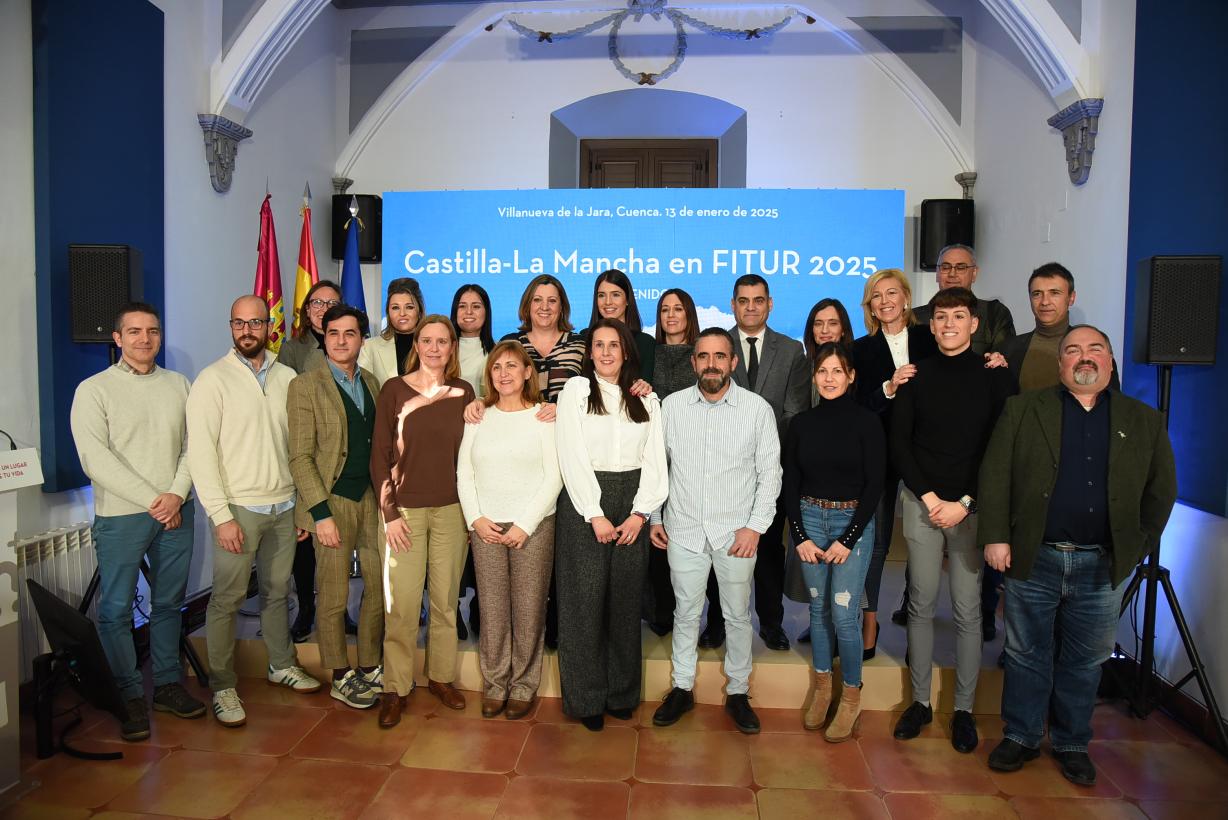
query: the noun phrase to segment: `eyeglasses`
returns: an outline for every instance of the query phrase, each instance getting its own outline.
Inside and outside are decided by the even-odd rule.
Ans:
[[[330,308],[340,304],[340,300],[325,300],[317,298],[313,298],[308,303],[310,308],[315,309]]]
[[[229,324],[232,329],[236,331],[241,331],[246,327],[255,330],[259,330],[265,326],[269,321],[268,319],[260,318],[246,320],[242,319],[234,319],[230,320]]]
[[[943,263],[938,266],[939,272],[948,273],[953,271],[960,274],[967,272],[968,270],[976,268],[976,265],[972,264],[961,263],[953,265],[949,263]]]

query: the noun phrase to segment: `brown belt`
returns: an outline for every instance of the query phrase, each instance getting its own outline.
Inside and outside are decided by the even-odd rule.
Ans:
[[[856,509],[858,506],[858,500],[842,501],[833,501],[825,499],[819,499],[806,496],[802,496],[801,500],[822,509],[831,509],[835,510]]]

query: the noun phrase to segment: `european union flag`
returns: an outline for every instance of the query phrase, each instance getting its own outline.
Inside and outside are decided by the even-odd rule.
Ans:
[[[365,299],[359,259],[358,240],[358,231],[360,227],[360,220],[357,214],[358,207],[356,197],[353,197],[350,206],[351,217],[347,224],[346,241],[340,283],[342,301],[366,313]]]

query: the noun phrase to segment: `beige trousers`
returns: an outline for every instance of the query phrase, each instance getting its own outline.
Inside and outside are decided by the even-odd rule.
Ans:
[[[350,665],[345,630],[345,616],[349,593],[351,553],[357,547],[364,586],[358,621],[357,652],[359,666],[370,667],[380,664],[384,624],[383,611],[383,588],[381,572],[383,538],[374,491],[369,488],[358,502],[331,494],[328,504],[339,531],[341,547],[335,549],[323,546],[316,538],[317,637],[322,667],[342,670]]]

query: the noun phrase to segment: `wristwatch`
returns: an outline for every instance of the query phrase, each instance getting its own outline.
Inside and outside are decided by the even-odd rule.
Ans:
[[[964,495],[959,500],[959,502],[969,514],[975,514],[977,510],[977,506],[974,498],[969,495]]]
[[[644,524],[648,524],[650,520],[650,515],[641,512],[632,511],[632,515],[638,516],[642,519]]]

